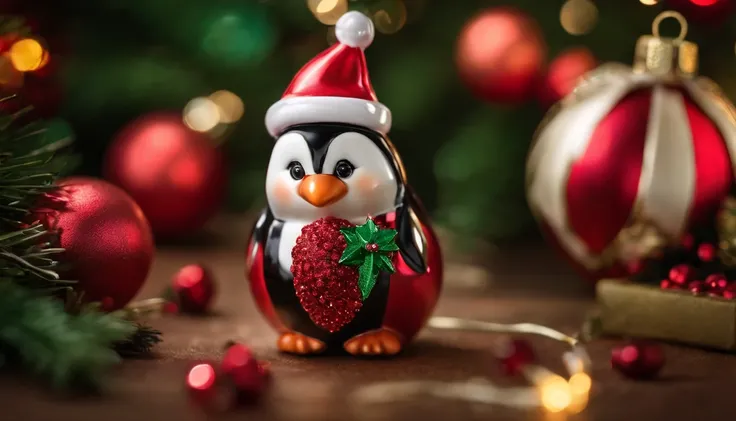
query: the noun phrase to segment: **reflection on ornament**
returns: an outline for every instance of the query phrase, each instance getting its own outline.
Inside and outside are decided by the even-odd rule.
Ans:
[[[562,26],[565,31],[572,35],[583,35],[591,32],[597,23],[598,17],[598,9],[592,1],[588,0],[568,0],[563,6],[560,13],[560,21]]]
[[[13,66],[20,72],[28,72],[38,70],[48,61],[47,54],[40,42],[31,38],[27,38],[16,42],[12,45],[8,53]]]
[[[326,25],[335,25],[339,18],[348,11],[348,0],[308,0],[308,7],[315,17],[322,23]]]
[[[24,79],[23,73],[19,72],[12,63],[9,57],[3,54],[0,58],[0,88],[6,91],[13,91],[22,87]]]
[[[244,105],[242,100],[234,93],[225,90],[221,90],[214,93],[209,96],[210,101],[214,103],[218,107],[219,113],[219,123],[231,124],[237,122],[244,115]]]
[[[190,128],[198,132],[208,132],[216,127],[221,121],[220,109],[216,103],[209,98],[200,97],[192,100],[184,107],[183,117],[185,124]]]
[[[382,8],[373,14],[373,20],[377,31],[378,31],[384,34],[393,34],[399,31],[406,24],[407,18],[407,10],[404,1],[399,0],[389,2],[388,6]]]

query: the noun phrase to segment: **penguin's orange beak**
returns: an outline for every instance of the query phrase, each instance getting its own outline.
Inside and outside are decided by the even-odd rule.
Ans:
[[[298,193],[304,200],[317,207],[323,207],[336,202],[346,195],[348,191],[347,185],[341,180],[333,175],[316,174],[306,176],[301,182],[298,189]]]

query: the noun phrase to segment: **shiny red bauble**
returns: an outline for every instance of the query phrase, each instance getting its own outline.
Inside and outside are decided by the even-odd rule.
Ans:
[[[521,374],[524,367],[536,362],[536,355],[531,345],[528,341],[519,339],[502,338],[496,344],[493,351],[495,356],[499,362],[502,370],[507,376],[515,376]]]
[[[268,377],[267,372],[261,364],[257,361],[249,348],[242,344],[234,344],[228,348],[223,357],[221,365],[222,372],[230,381],[235,388],[237,392],[239,400],[246,401],[256,399],[261,395],[267,383]]]
[[[54,203],[41,203],[33,215],[48,228],[58,231],[60,246],[65,249],[62,260],[70,268],[61,274],[66,278],[76,280],[85,300],[102,302],[105,310],[115,310],[123,307],[131,301],[138,292],[146,279],[154,257],[154,244],[150,228],[142,211],[129,195],[119,188],[102,180],[84,177],[73,177],[58,181],[60,188]]]
[[[686,264],[678,264],[672,268],[669,272],[669,280],[673,283],[679,286],[685,286],[694,280],[695,272],[694,268]]]
[[[531,98],[539,81],[546,57],[546,44],[537,23],[525,13],[517,9],[505,7],[489,8],[469,20],[458,36],[456,47],[456,64],[460,77],[473,94],[486,101],[506,103],[519,103]]]
[[[107,151],[104,166],[105,177],[128,192],[138,203],[149,221],[155,235],[165,237],[180,237],[190,234],[203,226],[219,208],[224,197],[227,179],[223,154],[205,135],[191,130],[184,124],[180,115],[171,113],[155,113],[143,117],[131,123],[118,134]]]
[[[190,264],[180,269],[174,276],[172,282],[172,287],[176,304],[179,311],[186,313],[205,313],[210,309],[216,290],[216,285],[211,272],[208,268],[198,264]]]
[[[582,76],[597,67],[597,60],[587,48],[580,47],[567,50],[558,55],[550,64],[541,84],[539,94],[539,101],[546,108],[558,102],[573,91]]]
[[[661,370],[665,363],[665,358],[663,350],[659,344],[646,341],[635,341],[612,349],[611,360],[611,364],[613,368],[621,373],[628,378],[640,380],[650,379],[656,376]]]
[[[209,404],[217,393],[217,374],[212,364],[206,363],[201,363],[191,367],[186,376],[185,381],[185,386],[191,397],[198,403]]]
[[[707,243],[703,243],[698,246],[697,253],[699,260],[703,262],[712,262],[717,256],[718,251],[715,245]]]

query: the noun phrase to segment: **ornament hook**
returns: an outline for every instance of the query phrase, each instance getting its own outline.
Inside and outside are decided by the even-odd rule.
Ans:
[[[660,37],[660,26],[663,21],[668,18],[673,18],[677,20],[680,25],[680,33],[675,39],[676,42],[680,42],[684,41],[688,31],[688,25],[687,21],[683,15],[675,11],[664,11],[657,16],[654,20],[652,24],[652,32],[655,37]]]

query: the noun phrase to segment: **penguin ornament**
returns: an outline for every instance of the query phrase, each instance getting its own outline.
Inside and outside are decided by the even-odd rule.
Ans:
[[[435,307],[442,284],[442,261],[439,246],[426,214],[406,181],[400,158],[386,135],[391,125],[391,112],[377,100],[369,79],[363,50],[371,43],[374,33],[372,22],[359,12],[348,12],[337,21],[336,34],[339,42],[320,54],[301,69],[283,95],[267,112],[266,125],[270,134],[276,138],[266,175],[267,206],[255,226],[248,246],[246,272],[254,298],[261,312],[280,334],[277,344],[281,352],[305,355],[341,348],[353,355],[370,356],[394,355],[419,332]]]

